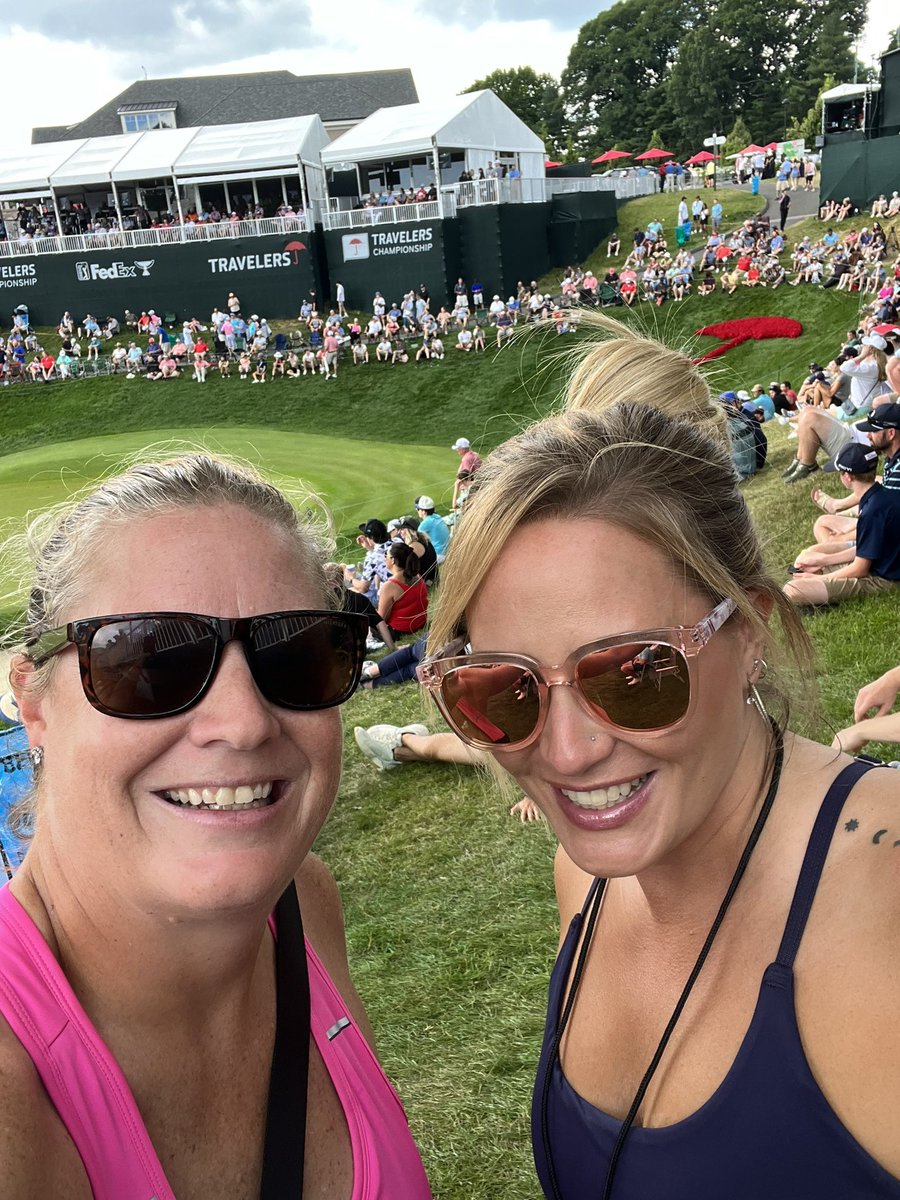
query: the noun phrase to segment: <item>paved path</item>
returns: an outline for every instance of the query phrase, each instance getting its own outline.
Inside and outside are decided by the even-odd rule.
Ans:
[[[787,224],[789,226],[809,217],[817,215],[819,206],[819,196],[818,189],[809,192],[799,188],[795,191],[790,193],[791,203]],[[761,181],[760,194],[765,203],[765,212],[776,225],[779,219],[778,199],[775,194],[775,179]],[[746,184],[742,190],[751,191],[750,186]]]

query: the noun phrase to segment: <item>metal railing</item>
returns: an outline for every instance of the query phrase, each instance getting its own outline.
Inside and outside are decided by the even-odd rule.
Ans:
[[[324,230],[349,229],[366,229],[376,226],[384,226],[402,223],[431,220],[455,215],[451,205],[444,204],[439,200],[408,204],[394,205],[381,205],[349,210],[331,209],[320,213]]]
[[[271,235],[287,235],[306,231],[308,227],[306,214],[288,216],[213,223],[192,223],[148,229],[128,230],[111,230],[104,234],[92,233],[39,238],[24,242],[15,237],[11,240],[0,241],[0,259],[59,253],[82,253],[90,251],[153,247],[164,245],[214,241]]]

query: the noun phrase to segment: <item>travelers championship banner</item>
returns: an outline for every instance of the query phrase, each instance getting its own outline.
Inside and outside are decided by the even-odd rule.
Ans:
[[[195,316],[206,322],[214,306],[224,307],[229,292],[236,292],[244,312],[269,318],[296,317],[302,302],[316,286],[317,273],[313,259],[315,235],[303,233],[145,247],[25,256],[0,260],[0,315],[21,304],[28,306],[33,324],[55,326],[66,308],[79,320],[88,312],[100,318],[115,314],[121,321],[126,308],[137,313],[153,308],[159,315],[174,313],[179,321]]]
[[[430,222],[393,224],[379,228],[376,224],[347,232],[331,231],[324,233],[332,292],[337,282],[344,284],[348,307],[368,309],[375,291],[380,291],[389,304],[411,289],[417,290],[423,282],[440,306],[447,294],[447,268],[445,260],[444,221],[436,220]]]

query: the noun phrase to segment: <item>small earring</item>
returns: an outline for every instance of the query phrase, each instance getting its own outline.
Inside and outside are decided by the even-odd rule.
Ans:
[[[771,721],[760,694],[754,682],[748,680],[748,694],[745,701],[747,705],[755,707],[759,713],[766,721]]]
[[[596,741],[596,737],[595,735],[591,735],[590,740],[591,742],[595,742]]]
[[[29,753],[33,769],[37,770],[42,765],[44,758],[44,748],[40,745],[38,745],[30,748]]]
[[[753,661],[752,672],[754,678],[754,682],[758,683],[767,677],[768,670],[768,666],[765,660],[761,658],[758,658]]]

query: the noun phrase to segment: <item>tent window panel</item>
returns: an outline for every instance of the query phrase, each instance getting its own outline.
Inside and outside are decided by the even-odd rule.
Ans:
[[[129,113],[121,114],[122,127],[124,132],[142,132],[150,130],[167,128],[172,129],[176,128],[175,112],[151,112]]]

